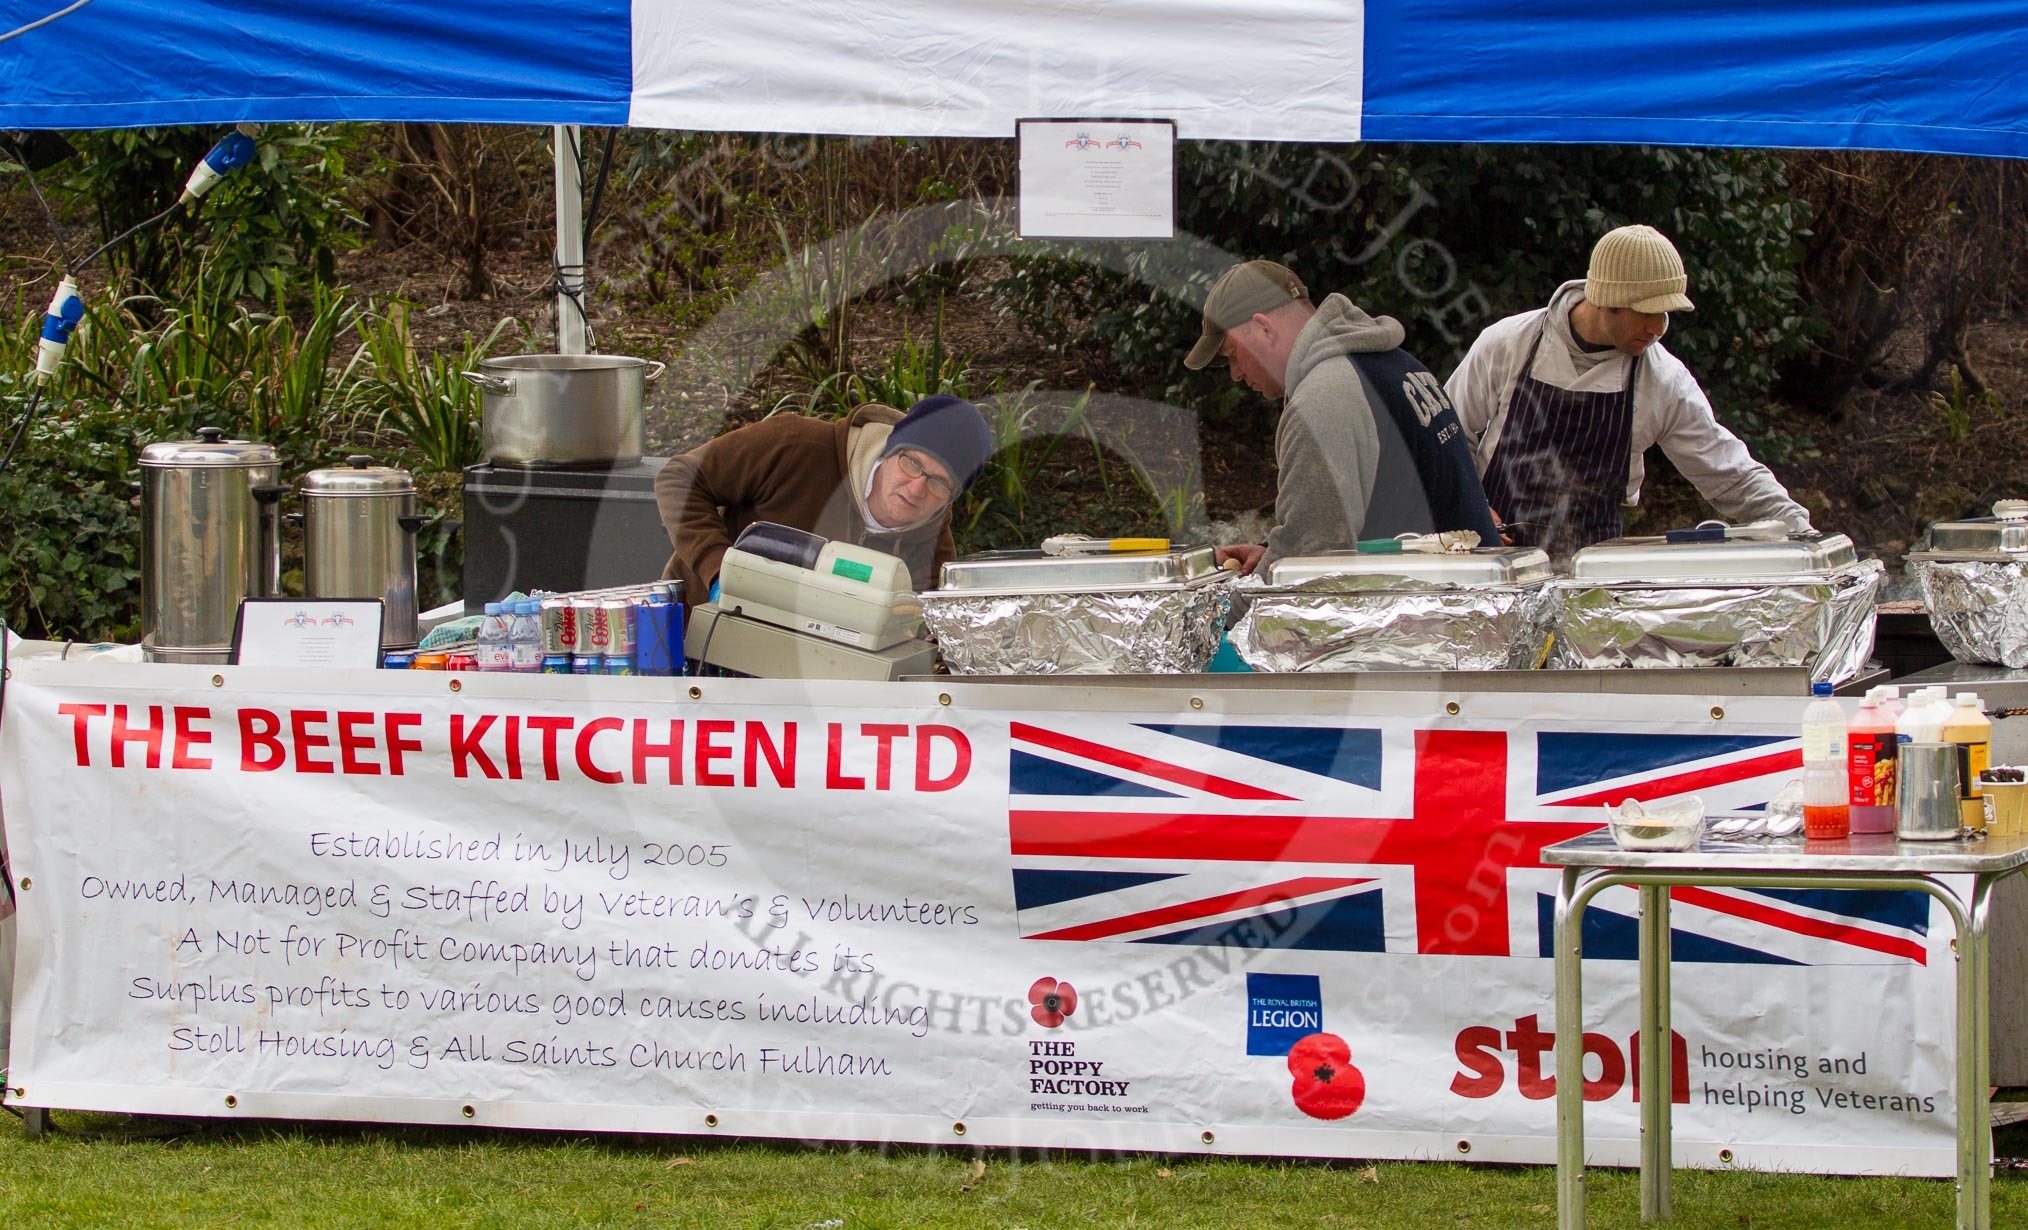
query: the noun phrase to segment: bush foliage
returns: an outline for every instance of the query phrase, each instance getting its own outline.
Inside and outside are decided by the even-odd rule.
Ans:
[[[1583,276],[1596,237],[1628,222],[1648,222],[1672,237],[1686,258],[1697,312],[1680,320],[1668,340],[1721,404],[1748,405],[1766,398],[1781,360],[1804,347],[1811,325],[1797,294],[1796,265],[1806,218],[1786,186],[1784,163],[1773,155],[1744,151],[1633,147],[1183,143],[1177,158],[1178,230],[1215,241],[1224,251],[1192,259],[1184,273],[1195,302],[1172,296],[1146,276],[1155,261],[1175,259],[1149,249],[1127,257],[1125,272],[1110,272],[1077,248],[1021,260],[1001,286],[1011,308],[1050,342],[1099,346],[1124,381],[1163,401],[1206,406],[1216,419],[1246,398],[1218,373],[1190,376],[1180,362],[1196,332],[1202,294],[1230,260],[1267,257],[1295,268],[1318,296],[1337,290],[1371,312],[1398,317],[1408,331],[1406,346],[1440,374],[1447,374],[1482,328],[1502,316],[1542,305],[1562,280]]]
[[[273,125],[261,133],[256,160],[214,187],[197,209],[180,209],[109,250],[106,259],[154,295],[180,297],[202,281],[213,293],[271,299],[285,287],[301,289],[332,279],[335,251],[356,244],[359,218],[348,202],[345,149],[352,136],[345,130],[323,125]],[[177,198],[190,171],[220,134],[205,127],[77,132],[69,135],[80,156],[63,164],[69,173],[61,188],[98,221],[99,238],[82,247],[74,238],[70,245],[76,257],[166,209]]]

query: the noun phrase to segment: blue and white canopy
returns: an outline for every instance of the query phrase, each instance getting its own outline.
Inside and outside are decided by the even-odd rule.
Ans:
[[[750,0],[706,6],[696,0],[93,0],[83,9],[0,45],[0,128],[76,128],[282,120],[418,120],[929,136],[1012,136],[1018,117],[1174,117],[1183,139],[1531,141],[1880,148],[2009,156],[2028,156],[2028,6],[2017,0],[1653,0],[1614,7],[1549,0]],[[62,6],[64,0],[0,0],[0,29],[12,29]]]

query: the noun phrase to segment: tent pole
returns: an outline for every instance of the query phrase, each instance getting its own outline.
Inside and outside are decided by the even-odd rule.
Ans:
[[[583,221],[582,170],[578,156],[579,128],[574,125],[557,125],[553,130],[556,233],[555,259],[558,279],[557,311],[557,354],[584,354],[587,350],[587,329],[583,307],[585,282]]]

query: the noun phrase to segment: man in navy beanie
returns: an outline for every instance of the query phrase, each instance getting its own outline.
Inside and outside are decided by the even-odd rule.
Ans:
[[[687,601],[704,602],[716,580],[723,554],[747,525],[765,520],[893,554],[905,560],[916,589],[935,588],[942,564],[956,555],[948,521],[955,498],[975,482],[994,450],[992,432],[975,406],[961,398],[941,393],[918,401],[906,414],[888,406],[862,405],[838,421],[783,414],[743,427],[669,461],[655,479],[657,506],[675,549],[662,575],[684,581]]]

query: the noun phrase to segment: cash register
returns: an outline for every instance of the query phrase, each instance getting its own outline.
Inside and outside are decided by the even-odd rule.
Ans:
[[[773,523],[761,522],[746,527],[721,559],[717,597],[691,610],[684,651],[701,673],[770,678],[826,678],[882,681],[934,672],[935,650],[923,633],[921,607],[905,564],[899,557]]]

